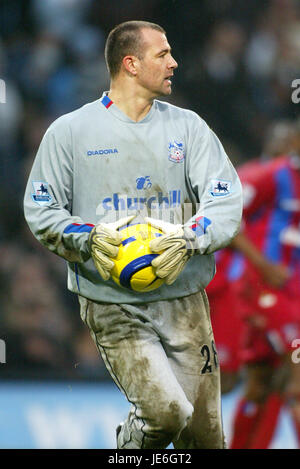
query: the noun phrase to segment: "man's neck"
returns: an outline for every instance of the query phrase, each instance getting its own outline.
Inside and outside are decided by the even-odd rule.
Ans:
[[[144,95],[140,91],[135,89],[132,87],[120,86],[116,86],[111,84],[110,90],[108,96],[118,108],[132,120],[138,122],[145,118],[151,108],[154,99]]]

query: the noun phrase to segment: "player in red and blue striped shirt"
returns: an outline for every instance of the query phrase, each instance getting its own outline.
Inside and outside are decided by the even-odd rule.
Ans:
[[[238,311],[244,318],[246,327],[241,356],[247,370],[247,381],[244,395],[238,405],[235,418],[232,448],[265,448],[269,446],[276,426],[278,416],[283,402],[291,404],[291,409],[299,441],[300,437],[299,411],[300,407],[300,369],[290,360],[294,340],[300,337],[300,128],[293,142],[295,152],[287,155],[241,168],[239,172],[244,192],[244,232],[235,239],[233,246],[246,254],[240,266],[240,276],[233,286],[238,304]]]

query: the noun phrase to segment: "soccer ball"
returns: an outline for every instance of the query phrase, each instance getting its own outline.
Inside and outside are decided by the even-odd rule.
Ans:
[[[156,276],[154,269],[151,264],[151,261],[160,254],[154,254],[150,249],[149,244],[152,239],[164,233],[148,224],[136,224],[120,229],[122,236],[122,242],[119,248],[118,256],[113,259],[115,265],[111,272],[112,279],[119,285],[133,291],[140,292],[149,292],[158,288],[164,283],[164,280]]]

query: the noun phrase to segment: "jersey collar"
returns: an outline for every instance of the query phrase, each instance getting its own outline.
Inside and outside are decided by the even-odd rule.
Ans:
[[[137,125],[148,122],[152,117],[155,111],[156,107],[156,101],[154,100],[152,105],[151,108],[146,116],[140,121],[136,122],[131,119],[122,111],[118,108],[108,96],[108,91],[105,91],[100,99],[101,104],[112,114],[117,118],[125,122]]]
[[[104,94],[101,99],[101,103],[108,109],[113,103],[113,101],[105,94]]]

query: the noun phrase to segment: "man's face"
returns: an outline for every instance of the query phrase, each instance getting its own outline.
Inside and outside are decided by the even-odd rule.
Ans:
[[[141,33],[144,41],[144,55],[142,59],[137,61],[137,74],[136,76],[139,84],[150,93],[150,96],[165,96],[170,94],[172,84],[171,80],[173,75],[174,70],[178,65],[172,56],[170,46],[165,35],[159,31],[146,28],[148,29],[142,29]]]

